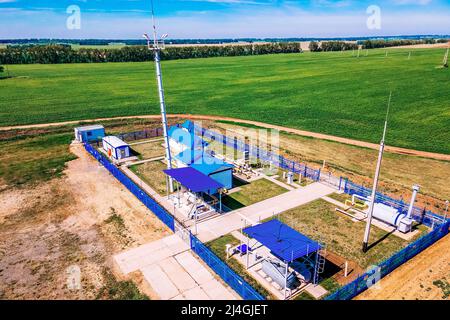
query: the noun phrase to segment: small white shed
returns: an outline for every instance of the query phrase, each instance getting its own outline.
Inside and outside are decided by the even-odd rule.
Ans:
[[[129,144],[123,141],[117,137],[115,136],[107,136],[102,139],[103,148],[108,155],[116,160],[119,160],[124,159],[130,157],[130,148]]]

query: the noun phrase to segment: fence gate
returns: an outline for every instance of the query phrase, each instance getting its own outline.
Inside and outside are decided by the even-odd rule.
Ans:
[[[175,219],[174,224],[174,230],[175,234],[179,236],[184,242],[190,246],[191,246],[190,239],[190,231],[177,221]]]
[[[341,182],[341,178],[335,177],[331,172],[327,173],[323,172],[320,175],[320,182],[337,189],[339,190]]]

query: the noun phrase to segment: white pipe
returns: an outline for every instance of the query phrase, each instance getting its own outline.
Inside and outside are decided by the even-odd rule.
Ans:
[[[413,212],[414,205],[418,191],[420,190],[420,186],[416,185],[414,185],[413,188],[413,192],[411,200],[408,211],[407,216],[408,219],[410,219],[412,215],[412,210]]]

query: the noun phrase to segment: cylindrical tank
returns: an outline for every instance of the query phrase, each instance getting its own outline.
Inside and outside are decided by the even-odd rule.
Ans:
[[[380,203],[375,203],[374,208],[373,217],[381,221],[391,225],[394,226],[398,227],[399,224],[402,219],[406,217],[406,215],[399,212],[396,209]]]

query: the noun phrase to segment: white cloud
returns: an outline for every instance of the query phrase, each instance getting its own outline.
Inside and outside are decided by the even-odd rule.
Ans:
[[[433,1],[431,0],[395,0],[393,1],[395,4],[402,5],[427,5],[431,3]]]

